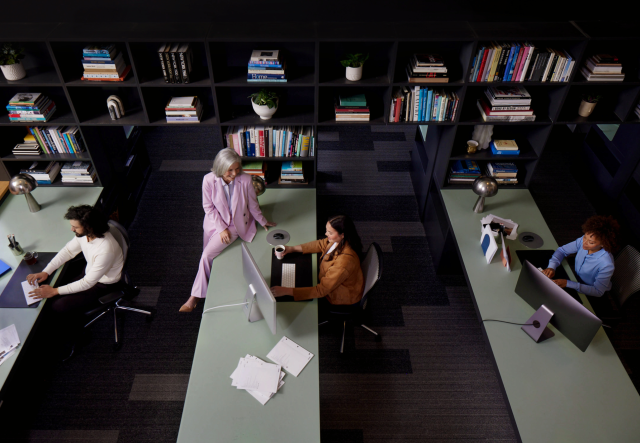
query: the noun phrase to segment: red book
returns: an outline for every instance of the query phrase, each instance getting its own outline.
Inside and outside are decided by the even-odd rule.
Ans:
[[[514,71],[510,80],[511,81],[516,81],[517,77],[518,71],[523,60],[523,56],[525,52],[526,47],[522,44],[517,58],[516,64],[514,66]]]
[[[395,101],[396,102],[395,109],[395,115],[394,122],[399,122],[400,117],[400,113],[402,106],[402,99],[400,98],[396,98]]]
[[[482,61],[480,67],[478,71],[477,77],[475,81],[478,82],[482,81],[480,79],[482,75],[482,72],[484,68],[487,58],[489,52],[489,48],[485,48],[483,54]]]
[[[265,130],[261,129],[259,131],[259,153],[261,157],[265,157],[265,152],[264,135],[264,131]]]
[[[125,69],[121,75],[117,78],[86,78],[82,75],[81,80],[86,81],[124,81],[124,80],[128,74],[131,69],[130,65],[125,68]]]

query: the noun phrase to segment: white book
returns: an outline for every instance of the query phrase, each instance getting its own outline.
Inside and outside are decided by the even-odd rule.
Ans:
[[[250,60],[253,61],[279,61],[279,50],[254,50],[251,55]]]

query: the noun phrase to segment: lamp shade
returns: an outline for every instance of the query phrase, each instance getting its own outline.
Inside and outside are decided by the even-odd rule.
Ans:
[[[11,179],[9,183],[9,189],[12,194],[17,195],[27,194],[37,187],[37,182],[31,175],[20,173],[22,174],[18,174]]]
[[[485,176],[480,176],[474,181],[472,186],[473,192],[480,196],[487,197],[491,197],[496,195],[498,191],[498,185],[495,179],[491,177]]]
[[[263,195],[266,190],[266,186],[265,182],[262,178],[258,176],[252,175],[252,184],[256,193],[256,197],[257,196]]]

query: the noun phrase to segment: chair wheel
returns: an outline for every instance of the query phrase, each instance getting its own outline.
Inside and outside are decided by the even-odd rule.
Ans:
[[[382,337],[379,333],[378,335],[376,335],[374,340],[376,341],[374,342],[380,342],[382,341]]]
[[[145,321],[148,323],[152,321],[156,316],[157,310],[156,308],[152,308],[148,310],[152,313],[149,315],[147,315]]]
[[[119,351],[122,347],[122,341],[113,344],[113,351],[115,352]]]

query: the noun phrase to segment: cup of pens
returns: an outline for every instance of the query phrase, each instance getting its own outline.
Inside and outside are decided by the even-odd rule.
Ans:
[[[12,253],[16,256],[20,256],[24,254],[24,252],[19,243],[15,240],[15,235],[11,234],[7,236],[9,241],[9,245],[8,245]]]

